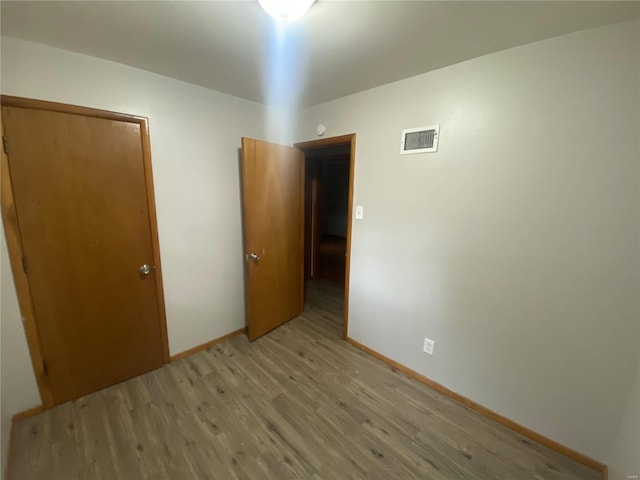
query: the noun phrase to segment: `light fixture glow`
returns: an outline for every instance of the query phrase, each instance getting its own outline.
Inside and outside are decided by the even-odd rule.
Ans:
[[[258,0],[262,8],[270,15],[277,20],[285,22],[294,22],[303,16],[308,10],[314,2],[316,0]]]

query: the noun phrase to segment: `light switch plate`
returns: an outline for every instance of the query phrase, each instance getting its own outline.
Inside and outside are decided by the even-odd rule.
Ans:
[[[363,219],[364,211],[364,210],[363,206],[356,206],[355,211],[355,217],[358,221],[359,220]]]

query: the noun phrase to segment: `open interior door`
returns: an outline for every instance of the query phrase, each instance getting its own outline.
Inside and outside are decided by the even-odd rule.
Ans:
[[[246,138],[242,138],[242,172],[244,239],[246,266],[246,298],[248,337],[252,341],[303,312],[304,297],[304,153],[298,149]]]

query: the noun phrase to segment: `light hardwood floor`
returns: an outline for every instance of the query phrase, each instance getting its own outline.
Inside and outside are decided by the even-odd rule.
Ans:
[[[63,405],[15,424],[11,474],[12,480],[35,479],[51,480],[90,479],[337,479],[505,479],[592,480],[600,475],[478,414],[393,369],[341,340],[341,290],[323,284],[312,286],[305,313],[251,344],[243,335],[139,377]]]

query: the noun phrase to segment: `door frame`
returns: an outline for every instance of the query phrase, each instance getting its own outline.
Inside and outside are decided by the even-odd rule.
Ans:
[[[305,253],[304,264],[305,282],[314,277],[317,271],[317,266],[318,252],[320,240],[319,230],[321,213],[319,209],[321,203],[320,198],[321,194],[320,189],[321,183],[315,174],[317,164],[312,166],[314,167],[313,177],[309,176],[310,169],[308,163],[305,164]],[[305,163],[309,160],[305,158]]]
[[[355,168],[355,155],[356,133],[342,135],[297,143],[293,145],[304,152],[306,157],[306,151],[327,147],[346,145],[350,145],[349,170],[348,207],[347,214],[347,234],[345,272],[344,309],[343,318],[343,339],[347,339],[348,335],[349,300],[350,280],[351,243],[352,237],[353,203],[354,176]]]
[[[43,408],[48,409],[54,407],[54,399],[45,379],[41,341],[37,327],[33,305],[33,299],[27,276],[22,267],[23,250],[15,204],[8,157],[1,147],[0,178],[1,197],[0,202],[2,218],[13,277],[27,342]],[[143,117],[72,105],[11,96],[0,95],[0,104],[4,106],[49,111],[138,124],[140,127],[147,202],[153,259],[155,265],[154,274],[156,288],[163,359],[164,364],[169,363],[169,351],[158,234],[151,159],[148,119]],[[4,140],[4,124],[2,124],[2,136]]]

